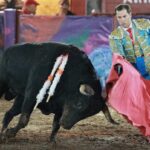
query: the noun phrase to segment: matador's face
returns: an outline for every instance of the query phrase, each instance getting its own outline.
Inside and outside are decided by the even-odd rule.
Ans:
[[[116,17],[119,24],[121,26],[125,28],[128,28],[130,26],[131,22],[131,13],[128,13],[126,9],[124,9],[120,11],[116,11]]]

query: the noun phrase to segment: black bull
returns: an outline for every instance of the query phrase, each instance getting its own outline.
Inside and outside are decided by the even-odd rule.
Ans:
[[[11,47],[6,50],[3,54],[0,61],[0,96],[4,95],[11,99],[11,92],[13,98],[15,94],[15,99],[12,107],[6,113],[4,117],[2,127],[0,139],[5,141],[7,138],[14,137],[20,129],[25,127],[28,123],[31,114],[36,103],[36,97],[50,73],[56,61],[56,58],[62,54],[68,54],[68,61],[65,67],[64,72],[61,77],[56,87],[54,95],[51,98],[49,102],[46,102],[46,94],[43,100],[38,106],[42,113],[47,115],[51,113],[55,114],[54,116],[52,132],[50,138],[51,142],[55,140],[55,136],[61,125],[66,129],[69,129],[76,123],[80,120],[95,114],[102,110],[109,121],[114,122],[111,118],[108,110],[104,100],[101,95],[101,87],[97,79],[96,74],[92,65],[85,53],[81,51],[77,48],[73,46],[56,43],[50,43],[32,44],[26,43],[28,44],[16,45]],[[7,127],[14,116],[19,115],[17,114],[21,114],[17,125],[13,128],[8,129]]]

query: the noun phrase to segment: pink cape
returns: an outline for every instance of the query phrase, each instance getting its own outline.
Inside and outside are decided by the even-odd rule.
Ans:
[[[131,64],[120,56],[121,55],[114,54],[113,57],[112,67],[108,78],[107,83],[112,83],[112,85],[108,90],[108,102],[110,105],[112,107],[118,112],[127,118],[130,123],[135,126],[138,127],[145,136],[150,136],[150,80],[145,80]],[[123,68],[123,72],[119,77],[118,75],[114,69],[114,65],[118,63],[121,64]]]

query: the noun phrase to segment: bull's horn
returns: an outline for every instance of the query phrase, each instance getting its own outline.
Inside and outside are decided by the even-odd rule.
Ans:
[[[111,123],[117,125],[119,125],[119,123],[118,123],[112,119],[110,112],[106,104],[103,110],[102,110],[107,120]]]
[[[93,89],[93,88],[86,84],[81,84],[83,85],[80,85],[79,91],[83,94],[89,96],[91,96],[95,94],[94,90]]]

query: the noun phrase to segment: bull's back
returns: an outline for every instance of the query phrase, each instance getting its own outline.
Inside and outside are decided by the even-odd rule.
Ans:
[[[15,61],[26,64],[26,63],[30,63],[38,60],[39,61],[40,61],[47,58],[51,58],[56,57],[54,56],[62,53],[68,51],[68,46],[63,44],[55,43],[45,43],[37,44],[27,43],[25,44],[21,44],[15,45],[7,49],[6,50],[4,55],[4,59],[15,62]]]
[[[45,79],[48,75],[56,59],[60,54],[65,53],[68,51],[68,46],[63,44],[53,43],[49,43],[35,44],[25,43],[27,44],[23,44],[15,45],[7,49],[3,55],[2,60],[2,65],[4,69],[3,70],[4,75],[10,86],[14,85],[14,84],[19,87],[25,88],[25,86],[28,81],[30,74],[35,74],[35,78],[41,78],[41,76]]]

